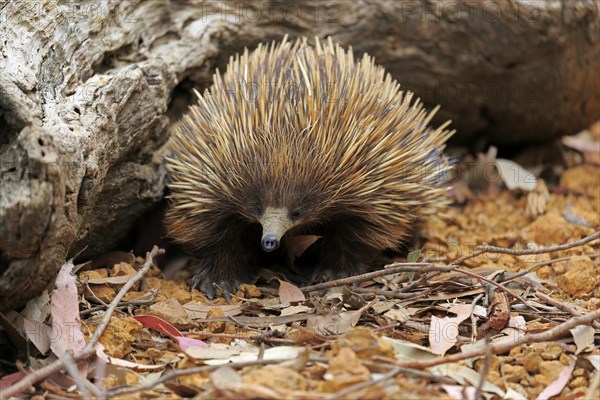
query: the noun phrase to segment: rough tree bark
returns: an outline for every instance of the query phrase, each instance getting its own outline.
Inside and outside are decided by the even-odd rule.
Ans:
[[[85,248],[89,255],[105,250],[119,242],[134,220],[163,197],[164,173],[159,160],[171,128],[191,98],[189,88],[206,88],[215,67],[223,67],[231,54],[265,40],[280,39],[284,34],[331,37],[345,46],[352,45],[356,55],[368,52],[407,88],[416,91],[430,106],[442,104],[439,119],[453,118],[459,141],[485,137],[492,142],[512,144],[544,140],[565,133],[573,133],[600,116],[598,8],[593,1],[453,0],[254,2],[228,1],[34,1],[1,2],[0,7],[0,179],[0,309],[19,306],[49,284],[65,258]]]

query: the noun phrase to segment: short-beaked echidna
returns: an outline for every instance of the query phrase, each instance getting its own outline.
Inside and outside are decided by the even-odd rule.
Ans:
[[[309,45],[305,38],[292,43],[284,38],[282,42],[259,46],[255,51],[232,57],[223,76],[216,72],[213,86],[205,92],[182,119],[172,139],[171,152],[166,164],[170,175],[170,203],[165,222],[169,236],[184,246],[196,259],[194,286],[215,297],[214,283],[230,291],[252,279],[260,266],[260,255],[278,248],[283,237],[305,234],[319,235],[316,270],[327,270],[338,276],[358,273],[383,249],[396,249],[409,236],[415,224],[433,215],[446,203],[448,160],[443,154],[445,143],[453,132],[445,129],[449,122],[437,128],[428,127],[434,112],[427,112],[411,92],[401,92],[399,84],[367,55],[355,60],[351,49],[347,51],[331,42]]]

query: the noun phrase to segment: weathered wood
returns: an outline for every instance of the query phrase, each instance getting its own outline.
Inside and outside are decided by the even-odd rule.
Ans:
[[[546,140],[562,133],[573,133],[600,117],[600,56],[598,10],[596,4],[587,0],[557,1],[500,0],[494,1],[441,0],[288,2],[194,1],[124,1],[42,2],[35,0],[0,3],[0,309],[21,305],[51,282],[65,257],[85,248],[89,255],[114,247],[137,218],[163,196],[164,174],[158,163],[170,129],[191,98],[188,89],[206,87],[216,66],[223,67],[231,54],[265,40],[280,39],[284,34],[331,37],[344,46],[352,45],[357,56],[367,51],[407,88],[415,91],[429,106],[443,105],[438,119],[452,119],[461,141],[485,138],[492,142],[510,144]]]

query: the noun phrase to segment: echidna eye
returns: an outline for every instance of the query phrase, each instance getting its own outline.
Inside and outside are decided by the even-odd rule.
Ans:
[[[252,203],[250,207],[251,211],[257,216],[258,216],[262,215],[264,211],[263,207],[260,203],[256,202],[254,203]]]
[[[302,211],[300,207],[296,207],[296,208],[292,210],[291,214],[291,218],[294,220],[296,220],[300,218],[302,214]]]

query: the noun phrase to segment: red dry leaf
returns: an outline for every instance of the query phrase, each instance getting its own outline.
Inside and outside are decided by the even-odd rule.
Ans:
[[[150,315],[141,315],[132,317],[142,324],[145,328],[152,329],[156,331],[172,338],[183,336],[183,334],[176,328],[172,325],[166,321],[158,317]]]
[[[185,351],[191,347],[199,347],[204,348],[209,346],[206,343],[200,340],[186,337],[171,324],[158,317],[149,315],[132,317],[142,324],[145,328],[152,329],[169,337],[176,341],[181,351]]]

